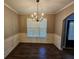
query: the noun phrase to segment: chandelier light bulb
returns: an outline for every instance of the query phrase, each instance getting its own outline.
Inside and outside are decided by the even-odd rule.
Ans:
[[[36,0],[37,6],[37,11],[34,12],[31,16],[32,19],[37,21],[38,22],[42,20],[43,20],[44,16],[43,18],[44,14],[45,13],[41,13],[40,15],[38,8],[39,10],[38,2],[39,4],[39,0]]]
[[[34,16],[38,15],[36,14],[38,13],[34,12]]]
[[[44,13],[40,14],[43,16],[44,16]]]
[[[31,17],[33,18],[34,16],[32,13]]]

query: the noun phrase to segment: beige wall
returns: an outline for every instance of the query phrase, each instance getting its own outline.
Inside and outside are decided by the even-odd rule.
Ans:
[[[55,22],[55,14],[48,14],[47,16],[46,14],[47,22],[47,32],[50,33],[54,33],[54,28],[55,24],[54,26]]]
[[[47,23],[48,21],[47,26],[47,32],[50,33],[54,33],[54,25],[55,15],[53,14],[48,14],[44,16],[47,18]],[[19,21],[20,33],[26,33],[27,29],[27,19],[28,15],[19,15]]]
[[[56,14],[55,25],[55,34],[59,35],[60,37],[62,34],[62,30],[63,20],[68,16],[74,12],[74,4],[72,4],[72,5],[68,7],[62,11]]]
[[[19,15],[19,26],[20,30],[19,28],[20,33],[26,33],[27,29],[27,21],[26,23],[27,19],[27,15]]]
[[[7,38],[18,33],[18,15],[14,12],[10,10],[10,9],[5,6],[4,7],[4,37]]]
[[[74,4],[72,4],[72,5],[61,11],[62,12],[57,13],[55,17],[56,17],[55,22],[55,29],[54,38],[54,42],[55,46],[61,50],[62,50],[61,46],[62,40],[61,42],[62,33],[63,21],[66,17],[73,13],[74,13]]]

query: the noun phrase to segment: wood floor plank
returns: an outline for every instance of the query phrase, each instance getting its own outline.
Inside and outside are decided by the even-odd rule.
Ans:
[[[60,51],[52,44],[46,44],[32,43],[20,43],[7,57],[4,59],[74,59],[74,55],[73,54],[75,53],[71,53],[71,55],[67,50],[65,51]],[[72,50],[72,52],[73,52],[73,51]]]

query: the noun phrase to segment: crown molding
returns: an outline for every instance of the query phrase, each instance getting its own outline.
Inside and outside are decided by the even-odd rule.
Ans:
[[[8,5],[9,4],[4,3],[4,7],[5,6],[14,12],[18,14],[18,13],[15,9]]]
[[[60,12],[68,7],[73,4],[74,4],[74,1],[71,2],[64,7],[58,10],[57,12],[53,13],[46,13],[49,14],[56,14]],[[7,7],[11,10],[18,14],[21,14],[19,13],[15,10],[15,9],[8,5],[9,4],[4,3],[5,6]]]
[[[68,7],[73,4],[74,4],[74,1],[71,2],[64,7],[58,10],[55,14],[56,14],[60,12]]]

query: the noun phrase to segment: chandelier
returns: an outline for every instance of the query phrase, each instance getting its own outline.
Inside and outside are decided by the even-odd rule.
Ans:
[[[39,10],[39,5],[38,7],[39,3],[39,0],[36,0],[37,6],[37,11],[32,14],[31,17],[33,19],[38,22],[42,20],[43,20],[44,16],[44,13],[42,13],[40,14],[38,10]]]

